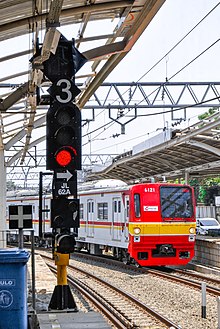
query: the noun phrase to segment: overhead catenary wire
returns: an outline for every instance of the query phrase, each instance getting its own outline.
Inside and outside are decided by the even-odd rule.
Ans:
[[[220,97],[215,97],[211,99],[209,99],[207,100],[199,103],[193,104],[189,107],[181,107],[174,109],[168,110],[164,112],[151,113],[140,115],[138,116],[141,117],[145,117],[158,115],[165,114],[182,110],[188,109],[194,107],[199,107],[199,105],[205,104],[205,103],[213,101],[218,99],[219,101]],[[106,124],[103,126],[97,128],[94,132],[99,130],[106,126],[111,124],[112,125],[116,122],[110,122]],[[103,133],[102,131],[101,133],[100,133],[94,137],[94,139],[98,137],[99,135]],[[82,145],[84,146],[90,142],[92,141],[90,139],[90,141]],[[92,133],[89,133],[83,136],[84,137],[91,134]],[[144,135],[140,136],[135,138],[138,138],[144,136]],[[107,130],[109,128],[108,126]]]
[[[218,4],[213,7],[196,25],[187,33],[167,52],[163,57],[159,60],[144,74],[136,81],[138,82],[142,79],[153,69],[165,58],[182,42],[185,38],[189,36],[189,34],[195,30],[212,12],[219,6],[220,2],[218,2]]]
[[[151,71],[165,58],[182,42],[185,38],[189,36],[189,34],[195,30],[207,17],[219,6],[220,2],[218,2],[198,23],[188,32],[159,60],[144,74],[136,81],[138,82],[142,79]],[[170,80],[186,68],[212,47],[217,43],[218,43],[220,39],[218,39],[214,42],[184,66],[180,69],[168,79],[166,80],[168,81]],[[101,129],[105,129],[93,138],[93,140],[99,136],[109,128],[116,123],[111,121],[101,126],[87,134],[82,137],[85,137],[92,134]],[[146,115],[147,116],[165,114],[163,113],[165,112],[161,113],[162,112],[158,113]],[[180,109],[175,109],[175,111],[181,110],[184,108],[178,108]],[[170,111],[166,111],[165,113],[169,113],[170,112],[174,110]],[[99,115],[103,112],[105,111],[103,109],[103,111],[99,113]],[[123,93],[125,93],[129,90],[127,90]],[[115,100],[111,103],[113,103],[117,100]],[[128,110],[127,114],[130,111]],[[194,106],[198,106],[197,104]],[[87,143],[83,144],[86,145]],[[92,141],[91,139],[90,142]]]
[[[168,81],[170,80],[186,68],[202,55],[211,48],[215,45],[220,41],[220,38],[219,38],[194,58],[184,66],[180,69],[168,79]],[[203,101],[203,102],[192,104],[192,106],[178,108],[176,109],[175,110],[176,111],[185,109],[200,105],[201,105],[208,102],[207,101]],[[111,121],[110,122],[100,127],[99,127],[92,132],[88,133],[91,134],[107,126],[108,126],[107,130],[112,125],[116,123]],[[141,115],[144,116],[149,116],[165,114],[171,112],[175,111],[173,110],[172,108],[172,110],[154,113],[153,113],[146,115]],[[148,95],[148,97],[156,91],[157,89],[153,91],[152,91],[150,95]],[[216,97],[211,100],[219,99],[219,97]],[[100,134],[95,136],[94,138],[97,138],[102,132]],[[138,108],[138,104],[139,104],[143,101],[141,101],[136,105]],[[125,115],[130,111],[129,109]],[[83,137],[87,136],[88,135],[84,135]],[[210,99],[209,101],[211,101]]]

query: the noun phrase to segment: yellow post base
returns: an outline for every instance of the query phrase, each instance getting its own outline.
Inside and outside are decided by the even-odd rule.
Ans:
[[[73,311],[77,311],[77,307],[71,292],[70,288],[67,283],[67,267],[69,264],[69,254],[62,254],[54,252],[55,265],[57,265],[57,285],[54,290],[49,306],[49,309],[59,309],[57,310],[72,309]]]
[[[67,285],[67,267],[69,264],[69,254],[64,254],[56,253],[55,256],[55,265],[57,265],[57,285]]]

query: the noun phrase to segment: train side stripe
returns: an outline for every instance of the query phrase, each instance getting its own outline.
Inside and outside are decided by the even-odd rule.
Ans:
[[[140,234],[144,236],[148,235],[152,236],[161,235],[167,236],[172,235],[188,235],[190,234],[189,229],[192,228],[196,229],[196,225],[194,222],[188,223],[178,223],[178,225],[171,223],[173,224],[167,223],[134,223],[134,222],[128,224],[128,228],[129,232],[131,235],[135,235],[134,233],[134,229],[135,227],[139,227],[141,231]],[[112,226],[111,223],[105,223],[103,226],[103,223],[98,225],[94,224],[82,224],[79,226],[84,228],[86,227],[95,229],[99,228],[100,229],[108,229],[112,228],[115,230],[120,230],[122,229],[122,225],[117,225]]]
[[[170,223],[129,223],[128,228],[129,226],[129,232],[131,235],[135,235],[134,233],[134,229],[135,227],[139,227],[141,231],[140,230],[140,235],[186,235],[190,234],[189,229],[192,228],[196,229],[196,223],[192,222],[190,223],[177,223],[179,224]]]

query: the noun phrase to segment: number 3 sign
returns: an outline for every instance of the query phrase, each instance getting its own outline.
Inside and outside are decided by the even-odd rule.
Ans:
[[[70,79],[64,78],[58,78],[60,79],[56,80],[48,90],[48,94],[49,93],[51,97],[57,101],[62,104],[66,104],[74,100],[75,98],[81,91]]]

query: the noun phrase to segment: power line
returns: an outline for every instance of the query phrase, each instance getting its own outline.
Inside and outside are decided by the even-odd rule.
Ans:
[[[219,38],[208,47],[204,50],[202,52],[189,62],[183,67],[174,74],[168,79],[167,78],[167,82],[170,80],[182,71],[191,64],[202,55],[217,43],[220,41],[220,38]],[[147,116],[160,115],[165,113],[163,112],[158,112],[160,113],[155,113],[144,115],[139,115],[142,116]],[[109,123],[96,129],[96,130],[90,133],[90,134],[108,125],[112,125],[116,122],[109,122]],[[198,103],[194,105],[193,105],[189,107],[193,107],[196,106],[201,105],[208,102],[208,101],[203,101],[205,102]],[[173,110],[169,111],[164,112],[166,113],[172,112],[174,111],[178,111],[187,108],[180,108],[178,109]],[[157,91],[158,88],[157,88],[148,95],[148,97],[156,91]],[[210,100],[209,101],[216,100],[214,99],[219,99],[219,97],[217,97]],[[138,108],[138,104],[139,104],[143,101],[141,101],[136,105]],[[126,114],[130,111],[131,110],[128,110]],[[93,138],[95,138],[101,134],[102,132],[100,134],[95,137]],[[108,126],[107,130],[109,128]]]
[[[204,21],[218,6],[220,3],[219,1],[218,4],[213,7],[196,25],[184,36],[166,53],[163,57],[159,60],[143,75],[139,78],[137,82],[138,82],[142,79],[154,68],[165,58],[183,41],[188,35]]]
[[[203,51],[188,63],[179,70],[173,75],[168,79],[168,81],[170,80],[182,71],[191,64],[202,55],[211,48],[217,43],[220,41],[220,38],[219,38]]]
[[[150,113],[137,116],[139,117],[145,117],[158,115],[165,114],[182,110],[186,110],[193,107],[200,107],[198,106],[215,100],[216,100],[220,98],[220,97],[216,97],[205,101],[194,104],[190,105],[192,106],[182,107],[178,108],[169,110],[164,112]],[[99,130],[108,125],[109,127],[107,129],[115,123],[116,122],[110,122],[106,124],[105,125],[100,127],[93,131],[94,132]],[[93,138],[93,140],[95,139],[103,133],[103,131],[101,132]],[[82,145],[84,146],[88,144],[88,143],[92,141],[91,139],[90,141]],[[90,134],[89,133],[83,136],[84,137],[85,137]],[[138,138],[143,137],[141,136],[137,137],[135,138]],[[120,143],[116,144],[119,145]],[[123,141],[122,143],[124,143]]]
[[[186,34],[158,61],[143,75],[136,81],[138,82],[142,79],[166,57],[195,29],[216,9],[219,6],[220,2],[217,3],[198,23]],[[220,39],[218,39],[208,47],[198,55],[179,70],[166,81],[170,80],[182,71],[197,59],[212,47],[217,43]],[[92,134],[97,131],[106,127],[110,128],[116,122],[109,122],[104,125],[98,128],[83,136],[84,137],[85,137]],[[164,114],[164,112],[160,112],[160,113],[149,114],[145,115],[140,115],[142,116],[146,116],[159,115]],[[167,113],[184,109],[185,108],[181,108],[173,110],[169,111],[165,111]],[[93,138],[93,140],[102,134],[106,129],[105,130],[101,132]],[[203,102],[199,103],[200,104],[206,103],[208,101]],[[191,106],[198,106],[198,104],[195,104]],[[99,115],[105,111],[103,109],[103,111],[99,113]],[[124,92],[125,94],[129,89]],[[113,103],[117,100],[115,100],[111,103]],[[130,111],[128,110],[127,114]],[[154,93],[155,91],[151,92]],[[217,98],[214,99],[218,99],[218,96]]]
[[[173,109],[163,112],[165,111],[161,112],[153,113],[141,115],[139,115],[140,117],[147,116],[153,116],[157,115],[166,114],[172,112],[174,112],[182,110],[186,110],[193,107],[200,107],[198,106],[215,100],[220,99],[220,97],[216,97],[205,101],[190,105],[191,106],[176,108],[177,109]]]

